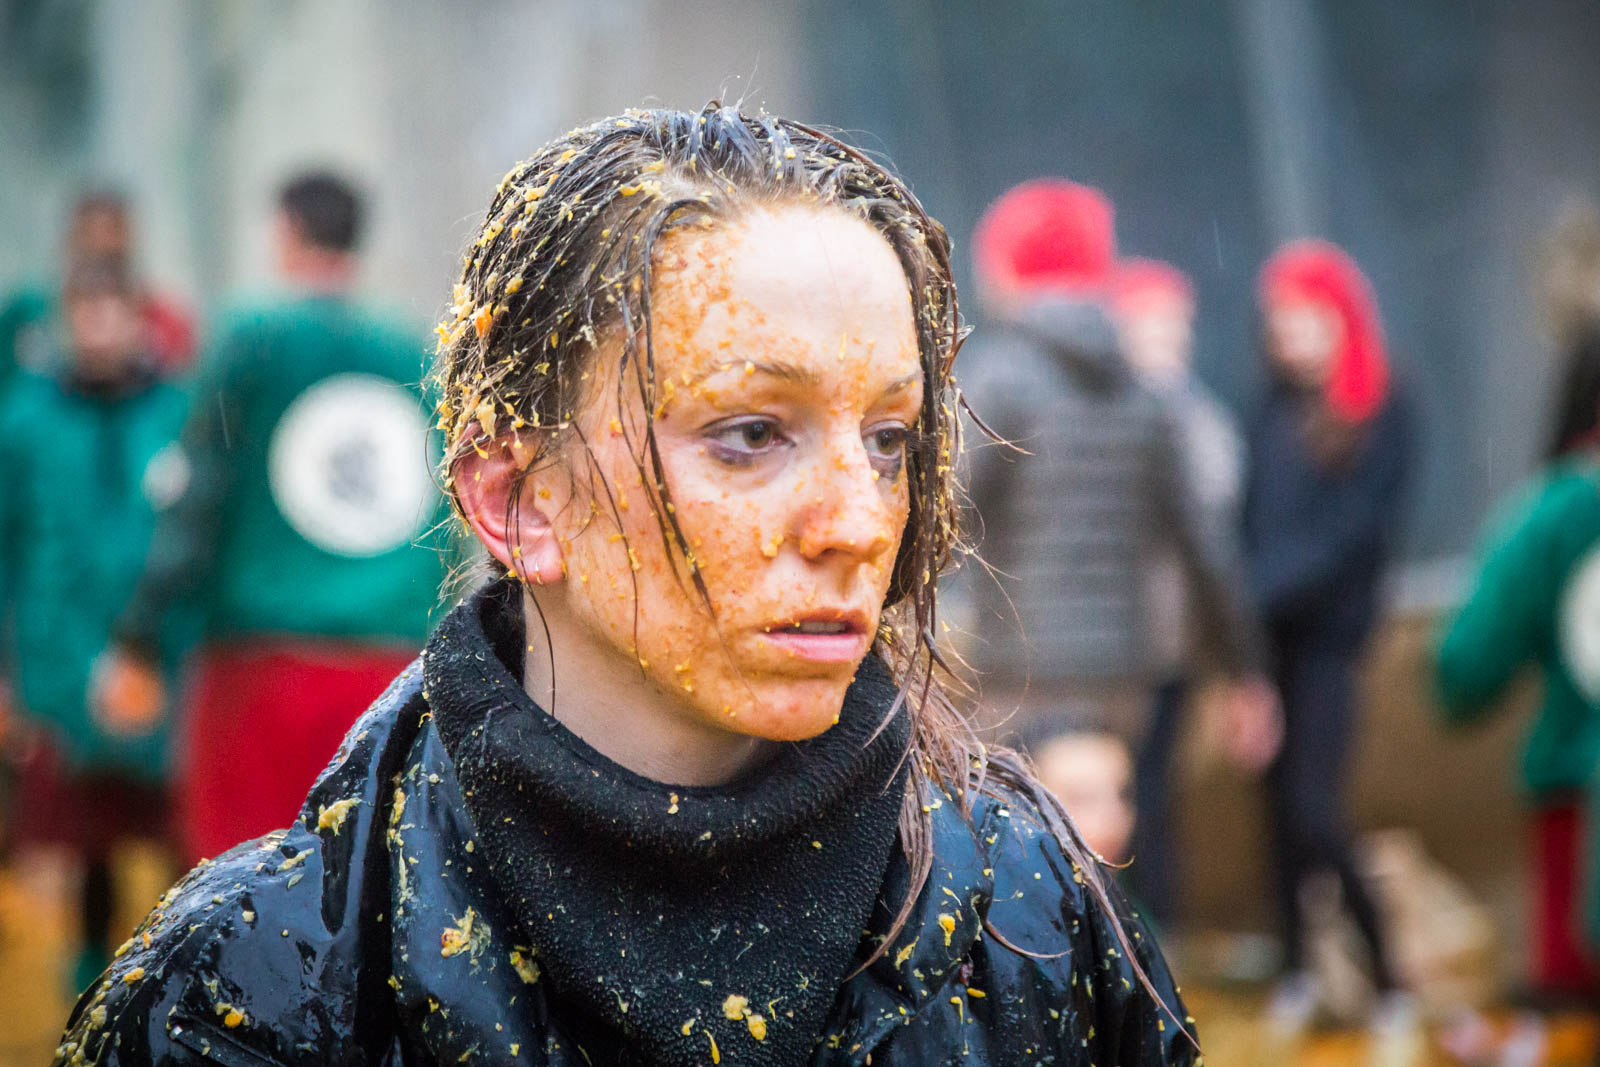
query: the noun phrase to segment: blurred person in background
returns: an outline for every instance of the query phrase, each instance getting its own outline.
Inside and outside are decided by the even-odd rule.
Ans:
[[[1169,264],[1149,259],[1129,259],[1119,263],[1114,276],[1112,306],[1122,349],[1140,382],[1165,403],[1178,431],[1179,458],[1205,538],[1229,558],[1236,573],[1241,563],[1238,528],[1244,464],[1243,440],[1231,415],[1192,371],[1195,295],[1190,278]],[[1181,874],[1170,836],[1174,764],[1185,709],[1194,691],[1203,643],[1199,640],[1187,575],[1177,552],[1169,547],[1147,565],[1145,591],[1155,684],[1150,723],[1136,761],[1136,823],[1129,877],[1142,906],[1161,923],[1173,921]]]
[[[147,838],[168,846],[167,731],[122,733],[89,716],[90,670],[130,598],[159,514],[182,490],[183,470],[175,448],[186,401],[179,390],[159,381],[137,293],[122,270],[106,261],[86,261],[69,272],[59,304],[65,344],[46,361],[50,375],[21,372],[0,401],[0,464],[7,474],[0,502],[0,711],[38,738],[24,771],[13,816],[13,843],[22,849],[64,847],[80,866],[83,947],[72,979],[79,990],[109,963],[116,896],[112,849],[127,838]],[[170,671],[181,648],[180,627],[152,635],[152,663]]]
[[[189,316],[176,302],[139,285],[130,206],[122,193],[106,189],[86,193],[74,205],[62,253],[62,270],[69,273],[79,265],[96,264],[122,275],[133,292],[145,337],[142,346],[154,370],[164,376],[177,376],[189,368],[194,352],[194,330]],[[50,335],[61,328],[57,321],[58,283],[25,284],[0,303],[0,385],[20,369],[50,374],[49,360],[61,354],[61,344]]]
[[[1584,799],[1600,757],[1600,435],[1575,434],[1558,456],[1507,500],[1489,522],[1465,600],[1441,634],[1436,667],[1436,690],[1445,719],[1456,724],[1475,723],[1507,708],[1506,693],[1515,679],[1537,670],[1543,698],[1520,757],[1522,784],[1532,811],[1530,980],[1539,1000],[1563,1002],[1600,993],[1590,937],[1584,929],[1582,895],[1593,869]],[[1600,408],[1600,376],[1584,376],[1562,403],[1568,416],[1588,407],[1591,427]]]
[[[1392,379],[1375,297],[1365,276],[1347,255],[1327,242],[1307,240],[1283,246],[1262,269],[1258,288],[1271,386],[1266,404],[1247,429],[1249,462],[1244,503],[1244,537],[1251,582],[1262,615],[1283,708],[1283,744],[1264,774],[1279,907],[1284,926],[1284,976],[1271,1001],[1269,1017],[1278,1033],[1298,1033],[1311,1023],[1321,1005],[1321,993],[1309,969],[1302,888],[1309,875],[1332,871],[1367,949],[1378,999],[1370,1021],[1375,1032],[1403,1034],[1416,1028],[1416,1002],[1400,989],[1375,906],[1355,867],[1342,804],[1345,766],[1357,716],[1356,671],[1377,614],[1379,588],[1396,529],[1413,436],[1411,409]]]
[[[423,350],[415,337],[352,301],[363,209],[359,194],[341,177],[321,172],[297,176],[281,189],[274,233],[278,272],[288,291],[282,298],[237,309],[226,318],[205,356],[181,446],[190,471],[188,487],[162,523],[132,602],[119,618],[96,695],[104,719],[129,732],[154,727],[163,703],[123,699],[154,688],[156,638],[167,615],[178,605],[198,604],[205,621],[205,643],[184,708],[177,779],[179,830],[191,861],[286,824],[351,723],[415,654],[439,594],[441,558],[416,540],[440,514],[426,450],[426,424],[419,392]]]
[[[1600,393],[1600,205],[1584,197],[1564,204],[1543,243],[1540,288],[1544,326],[1558,353],[1557,382],[1547,457],[1554,462],[1572,451],[1589,451],[1600,436],[1600,413],[1591,399]]]
[[[1275,704],[1261,670],[1261,641],[1237,581],[1229,542],[1203,521],[1185,467],[1180,432],[1166,404],[1137,380],[1120,349],[1108,307],[1116,260],[1112,205],[1100,191],[1062,180],[1043,179],[1020,184],[989,207],[976,228],[975,253],[980,295],[997,324],[966,345],[965,395],[977,419],[1014,449],[969,433],[969,497],[980,522],[983,575],[969,565],[966,581],[984,640],[969,655],[982,680],[984,702],[1014,732],[1027,735],[1043,717],[1116,735],[1136,750],[1145,728],[1156,671],[1145,586],[1147,569],[1171,550],[1188,578],[1199,625],[1215,644],[1219,663],[1237,682],[1234,703],[1258,726],[1253,737],[1270,751]]]

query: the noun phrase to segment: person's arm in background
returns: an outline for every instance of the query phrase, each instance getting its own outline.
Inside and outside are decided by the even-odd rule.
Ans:
[[[1194,608],[1193,624],[1232,683],[1229,704],[1230,727],[1227,736],[1232,759],[1248,771],[1259,772],[1275,757],[1282,741],[1282,717],[1278,694],[1267,676],[1265,641],[1259,620],[1246,592],[1248,586],[1238,526],[1221,522],[1220,515],[1230,512],[1204,506],[1179,426],[1169,417],[1156,444],[1154,488],[1164,529],[1184,564]]]
[[[159,518],[142,575],[131,599],[113,629],[111,645],[97,670],[94,692],[95,709],[109,728],[138,733],[153,727],[165,701],[160,669],[163,634],[172,608],[196,598],[210,583],[224,506],[234,478],[230,456],[230,425],[238,426],[238,402],[250,349],[248,333],[237,329],[225,333],[203,362],[192,391],[189,412],[179,441],[187,473],[185,487]]]
[[[1258,553],[1250,563],[1258,607],[1263,612],[1291,611],[1304,597],[1320,592],[1339,580],[1353,561],[1382,551],[1399,506],[1412,448],[1412,411],[1399,394],[1372,429],[1373,439],[1364,443],[1353,474],[1355,490],[1336,513],[1327,517],[1312,537],[1272,539],[1280,550]]]
[[[1539,645],[1547,639],[1555,588],[1549,566],[1550,536],[1560,522],[1560,508],[1541,493],[1530,499],[1523,495],[1491,524],[1467,598],[1445,628],[1438,645],[1434,675],[1435,691],[1446,720],[1466,723],[1490,710],[1522,669],[1536,658]]]
[[[1254,609],[1245,593],[1247,583],[1236,531],[1217,521],[1201,501],[1181,428],[1169,411],[1155,446],[1153,489],[1164,531],[1183,561],[1194,599],[1199,631],[1206,636],[1223,671],[1236,678],[1261,674],[1264,662],[1264,642]]]

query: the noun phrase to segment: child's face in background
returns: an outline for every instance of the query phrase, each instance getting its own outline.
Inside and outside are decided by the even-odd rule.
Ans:
[[[1136,814],[1131,800],[1132,760],[1124,743],[1109,734],[1077,733],[1055,737],[1035,749],[1034,760],[1041,782],[1059,798],[1089,847],[1111,863],[1125,862]]]
[[[1157,386],[1169,386],[1181,380],[1189,371],[1193,340],[1194,303],[1183,294],[1152,289],[1129,297],[1118,304],[1116,319],[1125,354],[1134,370],[1147,383]]]
[[[92,378],[113,378],[127,370],[140,355],[143,345],[143,322],[136,302],[127,294],[107,290],[70,294],[65,305],[65,322],[71,359],[76,370],[82,375]]]

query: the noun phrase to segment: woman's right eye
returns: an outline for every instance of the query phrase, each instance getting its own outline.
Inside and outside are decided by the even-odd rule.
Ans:
[[[782,443],[777,421],[767,417],[747,417],[727,421],[712,427],[708,434],[714,455],[721,461],[738,465],[748,464]]]

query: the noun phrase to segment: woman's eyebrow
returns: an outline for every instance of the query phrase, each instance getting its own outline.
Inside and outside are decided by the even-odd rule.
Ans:
[[[883,391],[882,396],[887,397],[901,392],[922,380],[922,374],[920,370],[910,373],[888,384]]]
[[[748,374],[762,374],[810,386],[820,386],[822,379],[820,373],[813,368],[782,360],[735,360],[718,361],[692,377],[687,384],[693,386],[723,371],[738,370]]]

